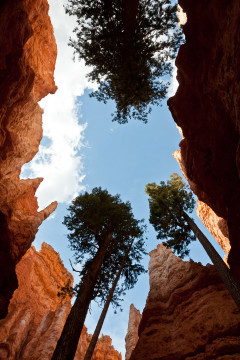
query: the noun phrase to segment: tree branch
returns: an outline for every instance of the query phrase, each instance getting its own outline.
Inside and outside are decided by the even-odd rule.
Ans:
[[[73,271],[76,272],[80,273],[81,275],[81,271],[75,269],[72,264],[71,260],[69,258],[70,264],[71,266]]]

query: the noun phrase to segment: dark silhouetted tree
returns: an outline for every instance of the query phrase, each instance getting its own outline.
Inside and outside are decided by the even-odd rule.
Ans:
[[[74,49],[75,55],[84,60],[86,64],[92,68],[88,75],[90,81],[99,83],[99,89],[90,95],[105,103],[109,100],[115,100],[116,110],[113,120],[123,124],[133,117],[146,123],[148,115],[151,110],[150,105],[159,105],[166,96],[169,83],[167,78],[172,72],[172,61],[175,57],[179,46],[182,41],[182,35],[177,26],[177,6],[173,5],[171,0],[80,0],[68,0],[67,14],[77,16],[77,27],[73,30],[76,36],[70,40],[70,44]]]
[[[83,360],[91,360],[97,341],[104,322],[108,309],[113,297],[114,292],[117,286],[117,284],[119,280],[123,270],[126,265],[129,254],[130,251],[134,240],[132,240],[132,242],[129,247],[123,259],[120,267],[114,281],[111,289],[109,292],[107,299],[105,303],[99,319],[97,325],[93,334],[90,342]]]
[[[174,252],[182,258],[190,254],[188,246],[192,241],[196,240],[196,238],[184,217],[182,211],[192,212],[195,205],[195,201],[192,193],[187,186],[177,174],[172,174],[169,181],[165,182],[161,181],[159,186],[154,183],[146,184],[146,192],[149,196],[150,216],[149,220],[157,232],[157,238],[163,240],[165,245],[172,248]]]
[[[139,275],[146,270],[139,263],[145,253],[143,236],[145,228],[141,220],[136,220],[133,215],[130,202],[122,202],[119,195],[113,196],[100,188],[93,188],[92,193],[86,192],[75,199],[69,207],[69,215],[64,218],[64,223],[70,232],[68,236],[70,247],[74,252],[75,263],[82,263],[82,268],[79,272],[81,280],[79,285],[75,289],[77,293],[75,302],[68,317],[60,338],[55,349],[52,359],[65,360],[70,360],[74,359],[75,354],[80,336],[91,300],[98,300],[101,302],[105,302],[125,254],[134,239],[135,241],[125,265],[124,271],[122,273],[122,280],[120,284],[116,289],[112,298],[112,303],[117,306],[119,305],[119,298],[124,291],[134,286]],[[67,285],[65,290],[68,291]]]
[[[222,279],[239,309],[240,309],[240,286],[233,278],[228,267],[206,237],[186,212],[192,212],[195,206],[195,202],[192,191],[189,188],[182,180],[180,176],[176,174],[172,174],[169,181],[165,182],[160,182],[160,186],[152,183],[146,185],[146,193],[149,195],[150,217],[149,221],[154,227],[157,232],[157,238],[164,240],[163,244],[168,247],[171,247],[181,258],[189,254],[189,250],[188,245],[197,238],[204,248]]]

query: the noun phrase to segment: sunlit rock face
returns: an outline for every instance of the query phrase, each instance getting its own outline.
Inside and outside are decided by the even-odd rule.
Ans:
[[[120,354],[112,345],[112,339],[109,337],[111,336],[101,335],[96,345],[92,358],[92,360],[122,360],[121,352]],[[78,348],[75,356],[75,360],[83,360],[92,336],[86,332],[88,331],[87,330],[84,326],[78,346]]]
[[[199,263],[184,261],[174,255],[171,250],[166,248],[162,245],[158,245],[157,249],[150,253],[149,273],[150,279],[150,289],[146,304],[139,327],[139,339],[135,349],[132,353],[130,360],[146,359],[151,360],[188,360],[192,359],[196,360],[238,359],[240,351],[240,313],[216,271],[212,265],[203,266]]]
[[[129,318],[127,334],[125,338],[126,348],[125,360],[129,360],[132,352],[136,346],[136,345],[138,341],[138,329],[141,318],[142,317],[139,310],[138,311],[132,303],[130,307]]]
[[[197,214],[202,221],[205,226],[208,230],[211,233],[218,243],[222,248],[226,254],[226,256],[228,256],[230,249],[230,244],[229,240],[228,227],[226,222],[225,219],[218,217],[210,207],[204,203],[198,200],[198,204],[196,209],[197,213]]]
[[[229,235],[227,222],[225,219],[218,216],[216,214],[208,205],[198,199],[197,204],[196,212],[199,217],[202,221],[204,225],[213,236],[218,243],[222,248],[226,255],[225,257],[227,261],[227,258],[231,248],[229,239]],[[195,189],[195,184],[187,177],[186,173],[186,169],[183,164],[181,156],[181,152],[178,150],[173,153],[174,158],[178,161],[181,170],[186,179],[189,183],[192,189]]]
[[[181,162],[193,190],[200,200],[208,205],[219,218],[225,219],[228,229],[231,249],[228,258],[228,262],[236,278],[240,281],[240,242],[239,238],[240,228],[240,186],[239,175],[240,163],[239,148],[240,81],[240,48],[239,44],[240,22],[240,8],[238,0],[224,0],[220,3],[216,0],[191,1],[187,0],[179,0],[179,4],[187,15],[187,22],[183,27],[186,43],[182,45],[176,60],[178,75],[179,87],[176,94],[168,103],[174,119],[179,127],[181,127],[184,139],[180,142]]]
[[[64,267],[59,255],[55,252],[51,246],[43,243],[41,251],[37,252],[34,247],[31,247],[16,266],[16,270],[19,286],[15,292],[11,300],[7,317],[0,321],[0,349],[3,347],[8,348],[10,360],[18,358],[25,359],[48,359],[49,354],[54,350],[57,340],[60,335],[69,311],[71,307],[71,299],[67,298],[63,300],[57,296],[60,287],[64,286],[69,281],[71,285],[73,281],[72,276]]]
[[[48,13],[48,4],[46,0],[2,0],[0,4],[0,46],[1,50],[0,59],[0,145],[0,230],[1,234],[0,257],[0,319],[6,315],[9,300],[17,286],[17,280],[15,272],[15,265],[25,253],[30,246],[41,223],[56,207],[56,203],[53,203],[43,211],[39,212],[35,193],[42,179],[19,180],[19,176],[22,166],[31,160],[37,152],[42,136],[42,110],[37,102],[48,94],[56,91],[53,75],[57,53],[57,49],[52,27]]]
[[[68,296],[64,299],[57,296],[59,289],[68,283],[72,285],[73,281],[73,277],[65,268],[59,256],[52,247],[43,242],[41,251],[37,252],[33,246],[26,253],[16,267],[17,276],[19,284],[18,288],[14,293],[9,306],[9,312],[5,319],[0,321],[0,359],[39,360],[50,360],[60,336],[67,317],[71,308],[71,300]],[[111,338],[108,336],[102,336],[98,342],[93,356],[93,360],[121,360],[121,354],[118,353],[111,344]],[[92,336],[87,333],[86,326],[83,328],[75,359],[82,360]]]

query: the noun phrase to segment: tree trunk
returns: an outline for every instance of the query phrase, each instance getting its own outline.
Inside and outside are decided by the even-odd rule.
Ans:
[[[190,217],[183,210],[183,214],[190,227],[202,245],[207,253],[222,279],[224,283],[229,291],[232,297],[239,309],[240,311],[240,288],[239,284],[235,281],[231,274],[229,269],[225,263],[215,249],[211,244],[207,238],[198,227]]]
[[[139,0],[123,0],[122,2],[123,14],[124,34],[126,42],[133,38],[133,35],[135,31],[137,23],[137,15],[139,3]]]
[[[88,271],[86,275],[83,279],[77,297],[73,306],[72,307],[63,329],[62,333],[59,339],[51,360],[73,360],[77,349],[78,343],[85,320],[92,296],[95,284],[100,272],[104,256],[113,234],[109,234],[106,238],[103,245],[99,248]]]
[[[112,297],[119,279],[126,262],[134,240],[133,239],[124,257],[120,267],[109,294],[103,309],[96,327],[90,343],[88,347],[87,351],[85,355],[84,360],[91,360],[97,341],[102,327],[109,307]]]

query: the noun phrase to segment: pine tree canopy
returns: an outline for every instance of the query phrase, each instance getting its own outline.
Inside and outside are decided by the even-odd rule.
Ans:
[[[74,49],[75,55],[84,60],[86,64],[92,68],[88,75],[90,81],[99,83],[99,89],[90,95],[105,103],[109,100],[114,100],[116,105],[113,121],[117,121],[122,124],[133,118],[140,120],[146,123],[148,115],[151,111],[150,105],[159,105],[166,96],[169,83],[166,77],[171,74],[172,68],[171,62],[175,57],[178,48],[182,40],[182,35],[177,26],[176,5],[172,5],[171,0],[75,0],[68,0],[67,14],[77,16],[77,27],[73,30],[76,36],[70,40],[70,44]]]
[[[120,297],[126,290],[132,288],[135,284],[139,275],[145,271],[140,262],[145,253],[143,236],[145,231],[145,227],[142,220],[135,219],[129,202],[122,202],[119,195],[113,196],[109,194],[107,190],[103,190],[99,187],[93,189],[91,193],[86,192],[74,199],[68,209],[69,215],[65,216],[63,224],[65,224],[70,232],[67,236],[69,240],[69,247],[73,250],[75,262],[82,265],[80,276],[82,280],[87,272],[98,250],[104,243],[108,235],[112,235],[112,239],[107,249],[103,262],[100,275],[97,280],[92,298],[101,303],[106,301],[107,296],[113,282],[123,259],[133,239],[135,239],[121,277],[121,280],[114,293],[112,303],[117,306],[119,305]],[[74,288],[77,293],[81,283]]]
[[[195,205],[193,194],[188,185],[184,183],[178,174],[174,173],[166,183],[161,180],[160,185],[153,183],[146,184],[146,192],[149,196],[150,216],[149,220],[157,232],[157,238],[164,240],[164,245],[172,248],[174,252],[178,254],[182,258],[190,254],[189,253],[188,245],[196,239],[191,230],[191,229],[183,215],[183,211],[192,213]]]

